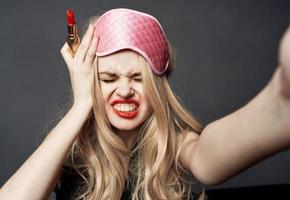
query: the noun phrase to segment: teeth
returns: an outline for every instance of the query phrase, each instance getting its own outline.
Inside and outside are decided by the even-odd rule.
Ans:
[[[138,105],[132,104],[115,104],[114,107],[116,110],[123,112],[127,112],[131,111],[136,110],[137,106]]]

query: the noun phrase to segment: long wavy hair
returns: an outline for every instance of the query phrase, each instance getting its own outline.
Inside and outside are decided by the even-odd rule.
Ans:
[[[120,200],[125,187],[131,188],[133,200],[153,200],[165,199],[170,200],[189,198],[191,191],[186,187],[185,180],[182,175],[182,171],[189,174],[191,173],[180,164],[179,154],[183,147],[178,142],[178,137],[189,131],[193,131],[199,135],[204,127],[180,102],[179,98],[175,95],[170,86],[167,79],[171,72],[175,64],[175,52],[168,41],[170,49],[170,59],[169,68],[166,74],[159,76],[154,74],[146,60],[139,54],[139,60],[144,87],[145,94],[153,111],[150,117],[141,125],[137,136],[132,146],[128,147],[120,137],[114,132],[106,113],[97,73],[97,58],[95,59],[93,69],[94,69],[95,77],[92,83],[93,106],[92,111],[83,125],[78,135],[66,157],[64,166],[73,168],[83,178],[83,183],[76,192],[74,199],[80,199],[93,200],[97,199],[104,200]],[[89,22],[96,20],[99,16],[94,16]]]

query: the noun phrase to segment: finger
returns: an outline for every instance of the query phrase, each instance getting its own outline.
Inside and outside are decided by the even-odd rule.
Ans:
[[[60,52],[64,59],[68,67],[70,62],[71,64],[72,59],[73,61],[73,56],[71,54],[69,49],[69,45],[66,43],[68,42],[66,42],[61,49]]]
[[[98,43],[99,39],[97,36],[95,30],[94,33],[92,41],[89,49],[86,55],[85,61],[83,62],[88,63],[92,63],[93,59],[94,59]]]
[[[84,61],[85,57],[85,56],[90,45],[91,41],[94,31],[94,26],[91,24],[90,24],[87,31],[84,36],[83,40],[82,40],[78,49],[75,56],[77,60],[81,61],[82,62]]]

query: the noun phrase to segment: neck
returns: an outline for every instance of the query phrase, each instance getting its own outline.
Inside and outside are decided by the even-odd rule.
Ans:
[[[120,137],[122,138],[127,147],[131,147],[135,139],[138,136],[139,132],[139,128],[138,128],[131,130],[121,130],[114,128],[115,133]]]

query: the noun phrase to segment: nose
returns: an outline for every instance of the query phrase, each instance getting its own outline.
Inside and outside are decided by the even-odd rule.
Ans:
[[[129,98],[129,97],[133,96],[134,92],[134,91],[131,87],[130,82],[128,78],[124,78],[118,83],[117,94],[117,95],[123,98]]]

